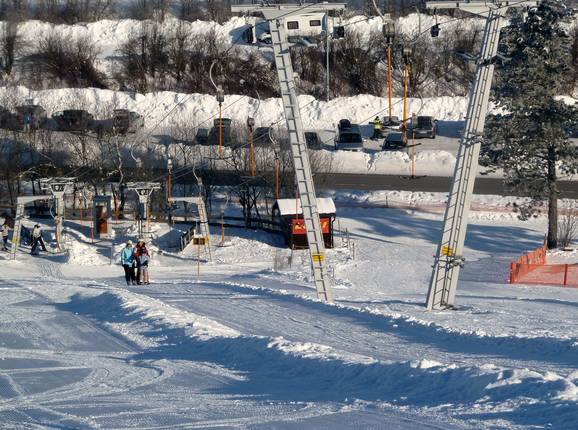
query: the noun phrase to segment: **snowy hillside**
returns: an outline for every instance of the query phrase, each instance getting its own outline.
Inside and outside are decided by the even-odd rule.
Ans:
[[[90,247],[83,225],[70,221],[69,257],[49,254],[33,258],[22,251],[14,263],[0,254],[0,285],[3,316],[0,320],[0,385],[2,427],[133,428],[226,428],[289,429],[299,428],[478,429],[569,429],[578,426],[577,327],[578,290],[538,286],[509,286],[505,281],[509,260],[540,243],[544,218],[522,224],[509,214],[477,214],[466,243],[467,262],[458,293],[459,311],[427,313],[423,305],[440,223],[439,215],[399,210],[337,206],[340,224],[355,242],[355,256],[336,239],[337,248],[328,252],[328,262],[336,279],[336,305],[328,305],[314,299],[305,251],[294,252],[291,267],[286,263],[290,253],[277,238],[261,233],[227,229],[228,248],[215,248],[215,263],[202,263],[197,277],[194,248],[181,255],[155,253],[151,269],[152,285],[124,287],[119,265],[109,266],[106,241]],[[165,226],[158,229],[155,247],[164,245]],[[125,237],[117,237],[117,251]]]

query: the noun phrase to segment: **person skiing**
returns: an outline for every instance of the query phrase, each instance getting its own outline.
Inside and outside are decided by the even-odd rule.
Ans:
[[[141,246],[138,252],[138,265],[140,268],[140,276],[139,281],[143,284],[149,284],[148,264],[150,260],[150,255],[145,242],[143,241]]]
[[[47,252],[42,236],[42,232],[39,224],[36,224],[32,232],[32,243],[31,254],[34,254],[39,244],[40,245],[41,245],[43,252]]]
[[[8,220],[6,219],[0,228],[1,229],[2,237],[2,247],[3,251],[8,251],[8,246],[7,248],[8,240],[8,236],[10,228],[9,223],[8,225]]]
[[[125,274],[125,278],[127,285],[136,285],[135,264],[135,259],[133,247],[133,242],[130,240],[128,240],[125,247],[121,250],[121,263],[124,269]]]
[[[376,116],[373,122],[374,129],[373,133],[372,140],[376,140],[380,138],[381,138],[381,130],[382,124],[380,118],[377,116]]]

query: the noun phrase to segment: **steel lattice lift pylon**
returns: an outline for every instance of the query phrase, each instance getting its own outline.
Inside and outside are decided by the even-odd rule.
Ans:
[[[431,1],[426,3],[427,9],[459,9],[473,14],[485,16],[486,22],[473,85],[471,89],[464,132],[458,151],[455,170],[444,218],[442,237],[437,250],[426,304],[428,310],[455,309],[455,298],[460,268],[464,265],[463,251],[470,209],[486,117],[489,107],[489,98],[494,72],[494,61],[498,52],[499,39],[506,12],[511,8],[535,6],[537,1],[504,1],[474,0],[472,1]]]
[[[298,191],[306,230],[315,284],[318,298],[333,303],[332,283],[325,266],[325,249],[311,169],[294,79],[294,72],[291,59],[285,23],[285,18],[309,12],[326,12],[332,10],[344,10],[345,4],[341,3],[319,3],[317,4],[281,4],[272,6],[266,5],[232,5],[232,12],[260,12],[269,23],[274,56],[291,147]]]

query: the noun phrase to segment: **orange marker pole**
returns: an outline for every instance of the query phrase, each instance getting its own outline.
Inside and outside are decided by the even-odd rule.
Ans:
[[[404,67],[404,90],[403,113],[404,135],[404,142],[406,146],[408,141],[407,136],[407,104],[408,82],[408,67],[407,62]]]
[[[277,156],[275,159],[275,182],[276,180],[275,187],[275,193],[276,199],[279,199],[279,160]]]
[[[222,114],[221,103],[219,103],[219,159],[222,159]]]
[[[254,177],[255,173],[255,167],[254,154],[254,150],[253,133],[251,129],[249,136],[250,142],[250,156],[251,172],[251,176]]]

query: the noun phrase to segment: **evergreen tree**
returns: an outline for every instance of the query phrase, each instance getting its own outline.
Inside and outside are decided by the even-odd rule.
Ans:
[[[578,108],[565,102],[561,97],[569,89],[571,52],[571,40],[563,24],[569,16],[569,11],[561,0],[543,0],[525,16],[521,14],[514,16],[507,27],[502,32],[500,51],[506,58],[497,70],[497,82],[493,94],[493,100],[501,113],[488,118],[482,150],[482,163],[503,170],[506,184],[513,192],[531,197],[531,203],[520,207],[520,218],[526,219],[533,214],[533,209],[537,202],[548,200],[548,228],[547,243],[549,248],[557,247],[557,201],[560,195],[557,185],[560,175],[576,172],[578,165],[578,150],[569,140],[570,131],[577,126]]]

